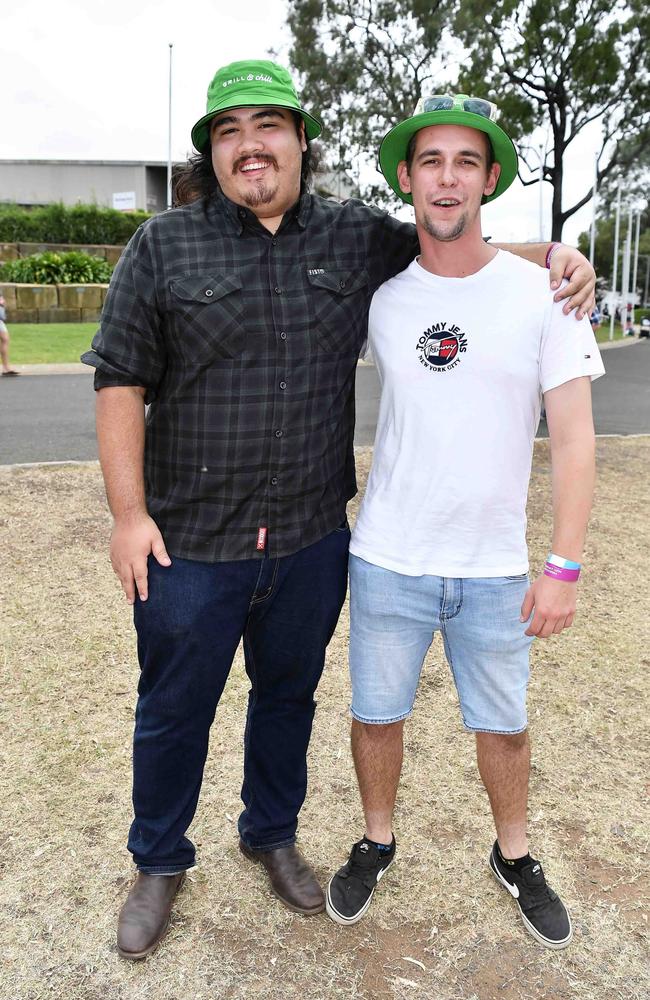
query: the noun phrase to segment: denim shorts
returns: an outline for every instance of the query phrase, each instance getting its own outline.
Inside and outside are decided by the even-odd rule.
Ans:
[[[512,734],[524,731],[527,725],[526,696],[529,673],[529,650],[533,638],[524,634],[528,624],[520,621],[521,606],[529,584],[527,574],[510,577],[470,578],[448,578],[429,575],[407,576],[377,566],[350,555],[350,668],[352,688],[351,715],[360,722],[384,724],[405,719],[412,711],[423,662],[436,630],[441,631],[446,655],[457,690],[464,727],[471,731]]]

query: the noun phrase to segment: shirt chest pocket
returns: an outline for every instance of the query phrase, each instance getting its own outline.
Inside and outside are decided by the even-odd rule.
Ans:
[[[204,364],[214,360],[235,358],[242,353],[245,343],[245,311],[241,280],[237,275],[221,276],[207,276],[203,275],[175,279],[170,282],[171,304],[171,349],[182,356],[187,363]]]
[[[318,269],[308,270],[307,275],[310,287],[310,306],[313,326],[320,349],[331,352],[358,352],[366,336],[369,302],[368,273],[365,268],[341,268],[322,271]]]

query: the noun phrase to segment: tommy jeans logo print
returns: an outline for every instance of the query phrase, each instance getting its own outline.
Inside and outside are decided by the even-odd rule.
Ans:
[[[418,339],[416,347],[419,362],[430,371],[439,372],[446,372],[456,367],[462,359],[461,355],[467,351],[467,338],[457,325],[440,322],[431,325]]]

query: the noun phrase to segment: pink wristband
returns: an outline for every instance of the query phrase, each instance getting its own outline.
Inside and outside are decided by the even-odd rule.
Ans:
[[[544,575],[548,576],[554,579],[566,582],[576,582],[580,575],[580,569],[570,569],[563,567],[559,567],[546,561],[544,568]]]
[[[550,246],[547,252],[545,261],[545,265],[546,269],[549,269],[551,265],[551,260],[554,253],[562,244],[558,242],[553,242]]]

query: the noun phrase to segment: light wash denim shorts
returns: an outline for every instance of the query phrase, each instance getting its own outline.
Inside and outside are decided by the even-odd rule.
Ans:
[[[385,724],[405,719],[412,711],[423,662],[436,630],[441,631],[446,655],[456,685],[464,727],[471,731],[511,734],[524,731],[527,725],[526,696],[529,673],[529,650],[533,638],[524,634],[528,624],[520,621],[521,606],[529,583],[527,574],[511,577],[471,578],[447,578],[429,575],[408,576],[373,565],[354,555],[350,555],[350,668],[352,688],[351,716],[363,723]]]

